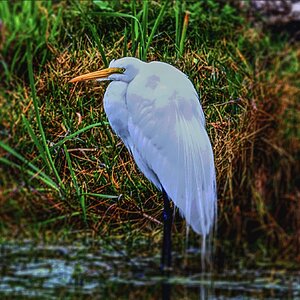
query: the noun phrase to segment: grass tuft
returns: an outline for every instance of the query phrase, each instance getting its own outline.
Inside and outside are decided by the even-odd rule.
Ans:
[[[207,120],[207,127],[214,149],[218,183],[219,207],[217,250],[234,260],[237,255],[243,254],[251,265],[259,257],[286,258],[294,261],[298,259],[300,222],[299,217],[299,137],[299,49],[297,42],[289,43],[288,37],[280,34],[275,35],[268,29],[253,26],[235,6],[215,0],[196,2],[183,1],[168,2],[130,1],[130,3],[117,1],[47,2],[0,2],[1,35],[0,114],[0,231],[12,236],[27,236],[41,226],[44,232],[65,227],[90,231],[95,235],[110,235],[129,241],[142,238],[149,239],[156,245],[160,243],[162,230],[161,221],[162,202],[154,187],[141,175],[129,154],[120,141],[112,132],[103,110],[102,99],[106,85],[93,82],[72,86],[67,82],[74,76],[108,66],[109,61],[126,55],[139,57],[146,61],[161,60],[176,66],[188,75],[200,96]],[[184,246],[185,224],[177,215],[174,231],[178,244]],[[198,243],[194,235],[189,241]]]

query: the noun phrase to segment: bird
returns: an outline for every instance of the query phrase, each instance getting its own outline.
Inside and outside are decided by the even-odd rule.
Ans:
[[[133,157],[135,162],[142,173],[162,192],[164,203],[162,215],[163,223],[163,237],[161,261],[161,270],[171,270],[171,231],[173,214],[171,210],[170,199],[178,207],[180,214],[185,218],[188,227],[192,228],[197,234],[202,235],[202,241],[213,231],[217,214],[217,202],[216,177],[213,150],[206,128],[204,113],[197,93],[192,83],[187,76],[177,68],[167,63],[159,61],[146,62],[134,57],[125,57],[111,61],[108,68],[78,76],[68,81],[74,83],[87,80],[110,81],[104,95],[104,109],[112,129],[121,139]]]

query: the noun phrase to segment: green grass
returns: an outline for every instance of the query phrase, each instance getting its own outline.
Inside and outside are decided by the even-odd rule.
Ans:
[[[91,231],[100,236],[110,235],[130,241],[141,236],[152,240],[155,245],[160,244],[162,231],[161,218],[162,201],[156,190],[139,172],[128,152],[111,130],[103,110],[102,99],[106,85],[91,82],[74,86],[67,82],[74,76],[108,66],[110,60],[125,56],[134,56],[146,60],[161,60],[176,66],[189,76],[200,96],[207,120],[207,128],[213,144],[217,171],[219,206],[219,222],[216,242],[218,251],[233,257],[242,254],[251,257],[266,256],[292,258],[299,244],[295,233],[299,228],[299,205],[297,200],[299,180],[299,166],[295,163],[299,157],[299,73],[299,52],[297,43],[291,44],[284,34],[274,34],[267,28],[256,28],[234,7],[222,1],[207,0],[201,1],[154,2],[150,1],[103,1],[39,2],[21,1],[13,3],[0,1],[1,33],[0,80],[0,231],[7,236],[29,235],[35,229],[59,231],[61,227]],[[178,216],[173,230],[179,244],[184,245],[185,229],[184,221]],[[190,242],[198,240],[194,235]]]

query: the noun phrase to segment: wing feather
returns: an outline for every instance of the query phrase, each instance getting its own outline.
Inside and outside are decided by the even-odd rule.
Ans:
[[[104,97],[104,108],[110,124],[115,133],[121,138],[125,145],[127,149],[131,152],[134,157],[136,162],[140,169],[150,181],[152,181],[155,185],[160,187],[160,184],[156,176],[152,171],[147,165],[146,160],[143,159],[139,153],[140,147],[134,147],[134,143],[128,129],[128,124],[129,114],[126,101],[126,95],[128,84],[124,82],[120,81],[114,81],[109,84],[106,90]]]
[[[129,84],[126,97],[128,112],[128,130],[132,142],[131,151],[140,169],[160,190],[162,186],[196,233],[207,235],[213,226],[216,213],[216,187],[214,161],[212,147],[205,129],[203,112],[196,93],[191,83],[183,73],[175,69],[174,79],[169,77],[170,70],[165,70],[168,74],[167,81],[160,67],[160,75],[156,85],[149,85],[150,74],[147,78],[147,71],[153,75],[153,67],[143,71],[143,76],[138,76]]]

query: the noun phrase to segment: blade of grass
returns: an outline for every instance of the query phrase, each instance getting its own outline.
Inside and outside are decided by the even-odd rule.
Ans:
[[[81,190],[78,184],[77,178],[73,169],[71,160],[66,145],[64,145],[64,150],[68,167],[70,171],[71,177],[79,200],[82,210],[84,222],[86,222],[87,221],[86,214],[85,195],[81,193]]]
[[[148,8],[149,10],[148,5],[148,1],[143,1],[142,18],[142,31],[145,39],[147,39],[148,33]]]
[[[32,128],[28,121],[24,115],[22,115],[22,120],[29,134],[35,145],[39,151],[40,156],[43,160],[44,162],[47,166],[50,171],[51,169],[51,167],[47,158],[45,151],[43,147],[39,141]]]
[[[48,160],[52,170],[62,190],[66,190],[63,183],[56,168],[51,155],[47,142],[43,127],[40,116],[35,87],[33,71],[32,58],[32,45],[30,41],[28,41],[27,46],[27,56],[28,72],[31,90],[33,103],[34,104],[35,114],[38,125],[39,131],[41,135],[42,141],[43,146]]]
[[[60,24],[62,21],[62,17],[63,11],[62,7],[59,7],[58,11],[55,16],[55,20],[53,24],[49,35],[49,40],[54,39],[57,34],[58,28]]]
[[[95,42],[97,46],[105,66],[106,67],[110,66],[109,65],[109,64],[106,57],[104,48],[101,42],[98,34],[94,24],[92,24],[86,17],[86,22],[91,32]]]
[[[175,3],[174,11],[175,13],[175,44],[177,52],[179,51],[180,37],[181,28],[182,12],[182,5],[181,1],[176,0]]]
[[[33,174],[39,174],[40,177],[42,177],[42,180],[46,180],[48,185],[50,185],[57,190],[59,190],[59,189],[56,183],[47,175],[37,167],[9,146],[1,141],[0,142],[0,147],[18,159],[25,165],[31,168],[31,169],[36,172]],[[11,162],[12,167],[14,163],[9,160],[8,159],[5,163],[7,164],[7,161]],[[5,158],[1,158],[4,160],[5,160]]]
[[[0,162],[7,165],[11,167],[13,167],[26,173],[32,177],[32,179],[35,178],[41,181],[51,188],[56,190],[59,191],[59,189],[56,184],[56,183],[52,181],[52,179],[47,176],[47,175],[37,168],[39,170],[36,172],[34,172],[29,169],[24,168],[24,166],[21,166],[5,158],[1,157],[0,158]]]
[[[186,11],[184,19],[182,31],[181,35],[179,51],[180,56],[182,56],[184,51],[184,45],[186,37],[186,35],[189,19],[190,12]]]
[[[160,10],[158,17],[157,17],[153,26],[149,37],[147,41],[145,52],[146,56],[148,51],[148,50],[153,39],[155,33],[161,21],[167,6],[168,2],[166,1],[165,1]],[[146,60],[146,57],[145,58]]]
[[[128,35],[127,27],[125,25],[124,34],[124,44],[123,53],[123,57],[127,57],[128,47],[127,49],[128,38],[127,34]]]
[[[75,4],[77,8],[80,12],[84,20],[84,22],[89,28],[92,34],[94,40],[97,46],[103,61],[103,62],[106,68],[107,66],[108,68],[109,64],[106,57],[104,48],[99,37],[99,35],[95,26],[95,24],[94,24],[90,21],[89,16],[86,15],[86,12],[83,11],[81,6],[79,1],[78,3],[77,3],[75,3]]]
[[[131,23],[131,33],[132,49],[132,53],[135,54],[138,44],[138,38],[137,40],[138,32],[138,25],[134,18],[133,20],[132,18]],[[136,2],[137,1],[133,0],[131,4],[131,11],[132,15],[136,18],[137,13],[136,12]]]
[[[67,218],[76,216],[80,215],[80,212],[74,212],[70,214],[63,215],[49,219],[38,223],[38,224],[43,225],[47,225],[47,224],[55,222],[59,220],[63,220]]]
[[[103,194],[91,193],[82,193],[82,195],[97,197],[107,199],[118,199],[119,197],[120,196],[110,195]]]
[[[135,28],[134,32],[136,40],[139,40],[140,38],[140,58],[142,59],[144,55],[143,54],[146,46],[142,26],[137,16],[130,15],[130,14],[115,12],[112,13],[108,12],[94,12],[91,14],[95,14],[107,17],[115,17],[129,19],[133,20],[135,24],[134,28]]]
[[[52,146],[54,148],[58,147],[62,145],[67,141],[70,140],[80,134],[90,129],[96,127],[101,126],[104,124],[101,122],[93,124],[92,124],[85,127],[67,136]]]

